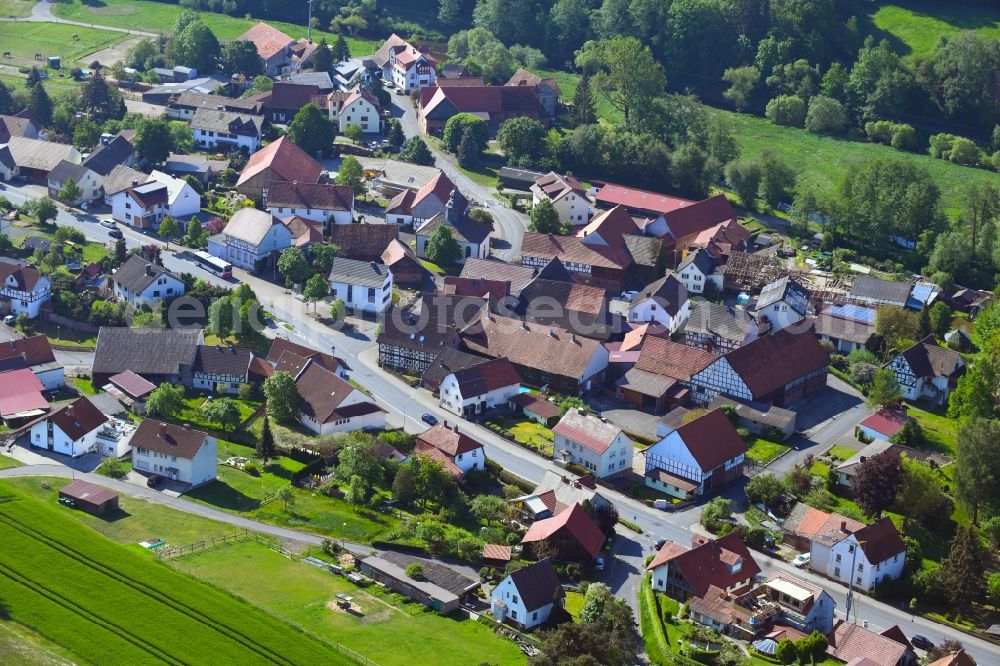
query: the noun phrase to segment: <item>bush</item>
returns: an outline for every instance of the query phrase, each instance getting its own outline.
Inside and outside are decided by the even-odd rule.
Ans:
[[[842,104],[835,99],[820,95],[816,95],[810,99],[808,110],[805,120],[805,127],[809,132],[818,133],[836,134],[843,131],[847,124],[847,114]]]
[[[791,95],[781,95],[770,100],[766,107],[765,114],[767,118],[780,125],[802,127],[806,116],[806,107],[805,103],[801,98]]]
[[[424,569],[421,563],[414,562],[405,567],[405,572],[408,577],[419,582],[424,579]]]
[[[253,399],[255,394],[254,387],[250,384],[241,384],[238,389],[238,397],[242,400],[249,401]]]
[[[112,457],[105,457],[97,469],[98,473],[112,478],[119,479],[124,478],[127,474],[124,464],[119,459]]]
[[[243,467],[243,471],[255,477],[259,477],[263,472],[263,468],[261,464],[256,461],[252,460],[245,463]]]

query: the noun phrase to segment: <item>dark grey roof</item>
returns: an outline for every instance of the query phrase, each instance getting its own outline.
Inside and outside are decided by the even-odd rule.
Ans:
[[[458,596],[463,596],[466,592],[479,586],[479,581],[464,575],[457,571],[434,560],[392,551],[381,552],[379,557],[404,569],[411,563],[420,563],[424,569],[424,576],[426,580]]]
[[[0,164],[2,164],[8,169],[12,169],[16,166],[16,162],[7,145],[0,146]]]
[[[736,313],[724,305],[705,301],[699,301],[692,304],[690,315],[688,320],[684,327],[686,332],[706,333],[718,336],[723,339],[742,341],[753,328],[753,320],[744,312]]]
[[[214,346],[198,345],[195,359],[194,370],[201,373],[240,376],[246,376],[253,356],[249,349],[229,346]]]
[[[912,286],[905,282],[883,280],[867,276],[856,276],[848,297],[868,302],[896,304],[902,307],[906,304]]]
[[[679,272],[693,264],[703,275],[711,275],[715,270],[717,263],[714,257],[705,248],[701,248],[696,251],[687,255],[680,263],[677,270]]]
[[[149,176],[142,172],[120,164],[113,167],[105,179],[103,186],[106,195],[111,195],[133,186],[133,180],[136,185],[148,182]]]
[[[758,298],[756,306],[756,310],[761,310],[784,299],[788,292],[797,292],[801,295],[801,300],[796,300],[788,305],[802,304],[803,308],[799,313],[805,315],[805,310],[804,303],[809,299],[806,290],[796,281],[788,276],[784,276],[764,286]]]
[[[290,81],[295,84],[314,85],[318,87],[321,91],[329,91],[334,89],[334,84],[330,77],[329,72],[307,72],[294,74],[290,76]]]
[[[389,272],[388,268],[382,264],[375,262],[368,262],[338,257],[334,260],[329,277],[330,281],[341,282],[350,284],[376,288],[382,287]]]
[[[76,164],[62,159],[49,173],[49,179],[64,184],[70,179],[78,183],[81,181],[88,171],[88,167],[82,164]]]
[[[659,238],[648,236],[642,236],[631,234],[625,234],[621,236],[634,262],[640,266],[655,267],[660,254],[664,248],[663,243]]]
[[[107,143],[100,146],[82,163],[89,169],[102,176],[108,176],[116,166],[121,165],[134,153],[134,147],[129,141],[120,135],[117,135]]]
[[[449,221],[446,214],[437,213],[417,229],[417,235],[430,237],[438,227],[444,224],[448,225],[456,241],[480,244],[489,236],[491,230],[488,226],[471,219],[464,214],[456,216],[453,220]]]
[[[510,576],[523,601],[527,612],[531,612],[553,602],[561,592],[561,584],[553,566],[551,558],[546,558],[535,563],[523,567],[511,573]]]
[[[670,316],[675,316],[688,298],[687,288],[672,275],[667,275],[650,284],[636,295],[631,301],[631,305],[635,305],[649,298],[653,298]]]
[[[117,284],[134,294],[140,293],[152,284],[159,278],[165,275],[180,280],[177,276],[161,267],[151,263],[137,255],[132,255],[126,261],[112,276]]]
[[[127,369],[141,375],[167,375],[180,374],[182,368],[193,366],[202,331],[198,329],[189,330],[144,328],[103,327],[99,330],[93,366],[94,374],[116,374]]]
[[[485,363],[490,359],[453,348],[447,347],[442,349],[436,358],[420,378],[429,387],[436,390],[448,375],[459,370]]]
[[[192,129],[196,129],[227,133],[232,133],[235,125],[235,133],[251,136],[259,135],[264,121],[263,117],[244,113],[239,113],[225,110],[198,108],[191,122]]]

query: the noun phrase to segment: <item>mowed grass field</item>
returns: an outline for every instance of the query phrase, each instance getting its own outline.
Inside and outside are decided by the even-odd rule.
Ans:
[[[177,569],[230,591],[251,604],[315,635],[329,636],[383,666],[432,666],[487,663],[503,666],[525,663],[525,658],[514,642],[496,636],[487,625],[470,620],[442,616],[420,604],[406,601],[375,586],[360,588],[342,578],[285,557],[254,542],[243,542],[174,559],[171,563]],[[349,594],[362,610],[358,616],[332,609],[328,606],[338,593]]]
[[[897,51],[906,56],[925,57],[932,53],[940,37],[970,30],[986,35],[1000,38],[1000,5],[989,6],[985,4],[973,5],[935,0],[902,0],[894,3],[880,5],[872,16],[872,21],[877,28],[892,37]]]
[[[0,17],[7,18],[20,18],[30,16],[31,8],[35,3],[33,0],[0,0]]]
[[[265,612],[216,589],[114,544],[51,506],[46,506],[5,484],[0,484],[0,581],[6,618],[25,626],[89,663],[179,664],[203,662],[209,653],[216,662],[248,664],[351,663],[330,644],[301,632]]]
[[[183,9],[179,4],[170,4],[145,0],[107,0],[89,5],[73,0],[73,2],[63,2],[53,5],[53,14],[60,18],[87,23],[147,32],[166,33],[171,32],[178,16]],[[224,42],[233,40],[255,24],[258,19],[248,20],[222,14],[200,11],[201,19],[213,32],[219,40]],[[378,44],[371,40],[345,37],[352,55],[367,55],[374,52]],[[300,25],[267,19],[267,23],[293,38],[305,37],[307,32],[305,25]],[[312,33],[314,42],[325,36],[331,44],[338,37],[330,33],[314,29]]]
[[[36,22],[1,22],[0,27],[0,43],[4,52],[9,51],[18,64],[25,59],[44,67],[48,56],[61,56],[64,68],[68,69],[72,61],[123,40],[127,37],[124,33],[64,24]],[[44,60],[35,61],[33,56],[39,52]],[[4,64],[11,65],[10,60],[3,60]]]

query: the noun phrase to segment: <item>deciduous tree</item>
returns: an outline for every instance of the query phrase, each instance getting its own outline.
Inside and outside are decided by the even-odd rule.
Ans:
[[[217,423],[221,426],[223,430],[235,430],[241,421],[241,414],[238,406],[231,398],[222,398],[205,402],[201,405],[200,410],[204,417],[211,422]]]
[[[599,43],[597,57],[602,67],[593,77],[594,87],[613,107],[622,113],[626,129],[635,130],[641,126],[642,115],[653,99],[663,93],[666,83],[664,72],[648,47],[643,45],[635,37],[616,37]]]
[[[161,119],[146,118],[139,122],[133,142],[140,158],[145,159],[154,164],[159,164],[165,160],[173,148],[173,138],[168,123]]]
[[[249,81],[258,76],[264,73],[264,64],[258,53],[255,45],[247,40],[235,40],[224,45],[221,51],[221,60],[223,71],[227,75],[244,74]],[[321,57],[318,50],[315,58]]]
[[[293,284],[300,284],[304,282],[313,274],[313,270],[301,249],[297,247],[291,247],[282,251],[277,262],[277,268],[285,277],[286,286]]]
[[[359,161],[353,156],[348,156],[342,159],[341,165],[336,178],[336,183],[340,185],[345,185],[354,187],[356,194],[363,194],[366,190],[366,185],[363,170]]]
[[[297,113],[289,126],[288,135],[291,140],[304,151],[310,155],[315,155],[328,149],[335,136],[335,128],[328,118],[313,104],[305,104]]]
[[[315,273],[307,281],[303,289],[303,297],[309,302],[314,302],[314,311],[318,306],[318,302],[324,298],[329,294],[329,284],[322,274]]]
[[[958,432],[955,463],[955,496],[972,510],[972,523],[977,524],[980,509],[985,507],[995,511],[1000,508],[1000,446],[996,446],[1000,439],[1000,421],[991,419],[972,418],[961,425]]]
[[[533,206],[530,215],[529,231],[537,233],[554,234],[564,234],[568,232],[568,224],[565,225],[560,221],[558,212],[553,205],[548,199],[541,199],[538,203]]]
[[[892,506],[903,483],[903,468],[900,454],[894,450],[887,450],[864,461],[857,468],[851,480],[851,489],[857,503],[864,513],[871,517],[878,517],[882,511]]]
[[[484,119],[470,113],[458,113],[446,121],[442,139],[448,151],[457,154],[463,136],[467,131],[471,131],[475,149],[480,153],[485,150],[489,137],[489,130]]]
[[[446,268],[455,263],[462,256],[462,250],[458,243],[453,236],[450,228],[446,225],[440,225],[433,233],[427,242],[425,250],[425,254],[431,261],[440,266]]]
[[[171,417],[178,413],[183,407],[183,400],[184,392],[182,386],[175,386],[169,383],[164,382],[156,389],[150,393],[147,399],[145,408],[147,413],[152,416]]]
[[[288,372],[278,371],[265,380],[263,386],[263,391],[266,398],[267,412],[277,423],[290,423],[294,421],[299,412],[300,396],[294,380]]]
[[[871,384],[868,389],[867,401],[874,407],[896,407],[902,402],[902,389],[892,369],[888,368],[880,368],[875,371]]]

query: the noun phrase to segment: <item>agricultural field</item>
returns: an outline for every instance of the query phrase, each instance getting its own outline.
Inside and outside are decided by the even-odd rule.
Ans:
[[[31,7],[36,3],[32,0],[0,0],[0,17],[7,18],[21,18],[29,16],[31,12]]]
[[[171,4],[146,0],[105,0],[99,3],[83,3],[78,0],[63,2],[53,5],[53,14],[64,19],[131,30],[166,34],[172,30],[177,17],[184,8],[178,4]],[[255,24],[257,19],[249,20],[211,12],[199,11],[203,21],[222,42],[231,41]],[[345,37],[352,55],[366,55],[374,52],[378,45],[375,41]],[[306,26],[267,19],[267,23],[294,38],[306,37]],[[315,41],[325,36],[329,42],[338,37],[330,33],[313,29],[312,34]]]
[[[9,52],[11,56],[2,60],[5,70],[10,70],[12,77],[19,67],[37,66],[46,70],[53,79],[58,80],[60,74],[67,78],[66,85],[72,85],[68,72],[70,68],[90,54],[126,39],[127,34],[78,26],[39,22],[1,22],[0,27],[0,44],[3,52]],[[63,69],[55,70],[45,67],[47,56],[61,56]],[[35,54],[40,54],[42,60],[36,60]]]
[[[933,0],[901,0],[894,3],[882,4],[872,16],[873,25],[883,34],[877,36],[888,36],[894,47],[899,53],[916,58],[929,57],[940,37],[970,30],[992,37],[1000,37],[1000,9],[982,4],[972,6],[954,2],[944,3]]]
[[[328,637],[384,666],[436,666],[440,664],[525,664],[524,656],[513,642],[496,637],[488,626],[470,620],[445,617],[393,594],[387,594],[378,587],[360,588],[342,578],[285,557],[254,542],[245,542],[174,559],[171,564],[181,571],[225,589],[252,604],[314,635]],[[328,605],[337,593],[349,594],[362,609],[360,616],[333,610]]]
[[[79,660],[92,663],[192,663],[202,660],[209,650],[218,661],[246,664],[283,663],[351,663],[330,644],[301,632],[274,617],[215,588],[165,567],[111,542],[57,510],[32,499],[8,485],[0,484],[0,540],[5,544],[0,553],[0,578],[3,582],[5,612],[10,620],[25,626],[74,654]]]
[[[61,647],[45,639],[22,625],[9,621],[0,621],[0,661],[8,666],[69,666],[73,663],[73,656]]]

